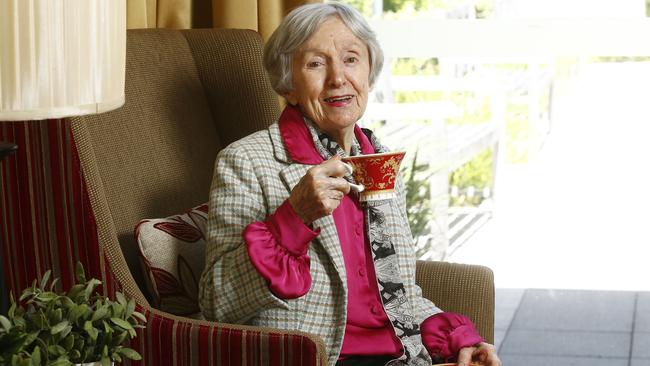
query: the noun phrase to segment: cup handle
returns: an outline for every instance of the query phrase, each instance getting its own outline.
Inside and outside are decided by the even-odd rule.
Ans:
[[[354,190],[358,193],[360,193],[364,191],[365,190],[365,186],[358,184],[349,183],[351,189]],[[347,163],[343,162],[342,162],[348,171],[349,175],[353,173],[353,166]]]
[[[340,162],[345,166],[348,171],[348,174],[352,174],[354,169],[352,165],[342,161]]]
[[[349,183],[351,189],[357,191],[355,192],[360,193],[364,191],[365,190],[365,186],[357,184]]]

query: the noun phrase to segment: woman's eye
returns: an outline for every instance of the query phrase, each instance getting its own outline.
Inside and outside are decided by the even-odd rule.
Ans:
[[[346,63],[356,63],[358,60],[358,58],[354,56],[349,56],[351,57],[347,57],[345,60]]]
[[[311,68],[315,68],[321,66],[322,64],[321,62],[317,61],[312,61],[307,63],[307,67]]]

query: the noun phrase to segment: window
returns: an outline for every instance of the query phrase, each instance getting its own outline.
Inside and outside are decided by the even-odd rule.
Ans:
[[[621,161],[628,169],[624,181],[650,184],[637,166],[645,164],[641,153],[645,148],[640,136],[649,136],[646,120],[650,118],[641,96],[650,94],[650,39],[649,0],[562,1],[506,0],[389,0],[379,1],[347,0],[365,14],[378,34],[387,58],[382,77],[377,85],[364,122],[376,129],[390,147],[404,148],[429,168],[420,176],[430,180],[431,224],[421,236],[421,253],[426,258],[441,258],[462,253],[462,244],[479,237],[469,235],[479,229],[486,212],[490,223],[525,217],[528,222],[552,225],[556,220],[573,221],[572,231],[583,232],[593,245],[606,251],[607,245],[601,238],[592,235],[593,225],[609,228],[612,223],[594,214],[593,206],[608,212],[624,211],[638,217],[650,202],[641,196],[618,200],[626,186],[611,175],[620,173],[615,161]],[[559,145],[568,156],[551,159],[557,167],[540,167]],[[550,173],[552,177],[516,179],[537,169],[535,174]],[[503,207],[508,200],[518,200],[521,213]],[[489,133],[492,127],[498,131],[498,149],[494,151],[494,136]],[[431,242],[443,233],[447,241],[442,243]],[[460,132],[460,127],[475,131],[476,135]],[[629,228],[610,228],[612,235]],[[500,232],[505,241],[510,233]],[[535,196],[547,199],[528,199]]]

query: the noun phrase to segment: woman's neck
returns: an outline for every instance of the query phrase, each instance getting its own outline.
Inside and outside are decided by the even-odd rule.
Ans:
[[[354,134],[354,125],[344,130],[327,131],[323,131],[335,141],[336,141],[341,148],[348,154],[350,154],[353,142]]]

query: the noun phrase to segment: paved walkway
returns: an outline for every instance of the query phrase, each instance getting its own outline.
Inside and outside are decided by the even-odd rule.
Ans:
[[[587,366],[650,366],[650,292],[602,291],[576,290],[510,289],[498,289],[497,296],[495,342],[504,365],[509,366],[521,365],[532,366]]]

